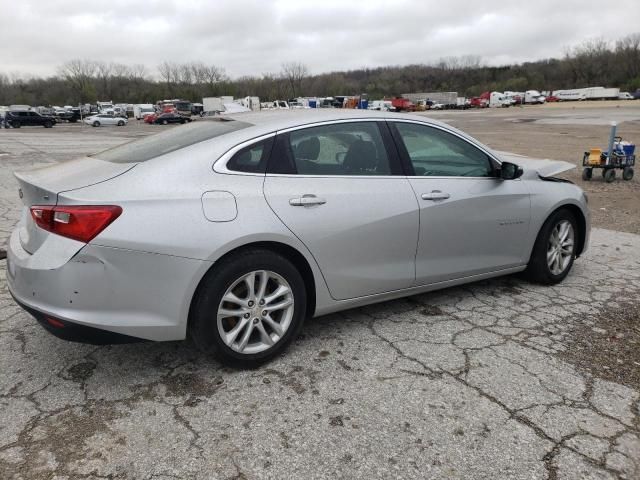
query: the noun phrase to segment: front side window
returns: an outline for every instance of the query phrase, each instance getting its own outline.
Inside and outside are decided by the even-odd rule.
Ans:
[[[278,171],[273,173],[296,173],[302,175],[342,175],[361,176],[392,175],[390,163],[378,125],[374,122],[346,122],[294,130],[284,137],[285,141],[280,143],[277,155],[287,157],[292,171],[288,172]]]
[[[493,169],[489,156],[475,146],[463,139],[445,131],[428,126],[411,123],[396,122],[395,126],[408,155],[415,176],[493,177]]]

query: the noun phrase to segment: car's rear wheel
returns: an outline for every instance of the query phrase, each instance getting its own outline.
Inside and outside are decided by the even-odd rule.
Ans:
[[[44,123],[44,127],[47,128],[52,128],[53,125],[51,121],[47,121]]]
[[[222,362],[234,366],[255,367],[278,355],[297,335],[304,321],[306,309],[306,293],[303,278],[293,264],[283,256],[268,250],[257,249],[243,252],[221,261],[205,276],[193,302],[190,321],[190,335],[198,347],[204,351],[213,353]]]
[[[98,121],[94,121],[92,124],[93,127],[98,127],[100,126],[100,122]]]
[[[20,128],[21,126],[20,122],[16,121],[12,121],[14,122],[11,122],[11,126],[14,128]]]
[[[162,120],[162,125],[167,125],[168,123],[168,121],[166,120]]]
[[[533,281],[544,284],[555,284],[561,282],[568,274],[574,262],[578,237],[577,223],[574,215],[568,209],[561,209],[552,214],[543,225],[537,237],[529,263],[525,274]]]
[[[124,121],[118,121],[117,126],[123,126],[125,125]]]

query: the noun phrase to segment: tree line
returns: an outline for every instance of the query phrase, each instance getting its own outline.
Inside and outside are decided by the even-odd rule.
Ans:
[[[528,89],[549,90],[595,86],[618,87],[629,92],[640,88],[640,33],[634,33],[612,43],[599,39],[589,40],[574,48],[566,50],[562,57],[502,66],[487,66],[479,56],[447,57],[435,63],[360,69],[311,75],[306,64],[295,62],[283,64],[280,72],[231,79],[222,67],[198,62],[178,63],[165,61],[157,66],[155,75],[142,64],[128,65],[80,59],[71,60],[60,66],[55,75],[45,78],[0,73],[0,105],[18,104],[39,105],[74,105],[105,100],[127,103],[152,103],[160,99],[181,98],[197,102],[207,96],[231,95],[235,97],[258,96],[263,100],[287,99],[299,96],[324,96],[368,94],[370,98],[392,97],[406,92],[433,91],[457,91],[460,95],[473,96],[486,91],[523,91]]]

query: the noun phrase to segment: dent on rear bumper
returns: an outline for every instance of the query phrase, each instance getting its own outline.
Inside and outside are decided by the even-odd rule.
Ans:
[[[32,309],[66,321],[140,338],[159,341],[184,339],[190,301],[200,278],[210,266],[209,262],[179,257],[91,245],[87,245],[70,260],[59,268],[51,269],[36,269],[28,264],[28,253],[21,251],[19,243],[11,241],[8,250],[8,286],[17,301]]]

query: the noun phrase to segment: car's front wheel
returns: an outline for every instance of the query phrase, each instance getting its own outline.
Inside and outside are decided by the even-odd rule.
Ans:
[[[124,126],[125,124],[125,122],[121,120],[122,121],[118,121],[117,126]]]
[[[533,281],[547,285],[559,283],[567,276],[574,262],[579,234],[575,217],[568,209],[561,209],[552,214],[546,221],[538,234],[526,272],[527,276]]]
[[[268,250],[257,249],[246,251],[223,260],[212,268],[203,280],[192,305],[190,324],[190,335],[200,349],[214,354],[224,363],[236,366],[255,367],[269,360],[283,351],[297,335],[304,321],[306,309],[306,292],[302,276],[293,264],[280,254]]]
[[[92,124],[93,127],[98,127],[100,126],[100,122],[98,121],[94,121]]]

